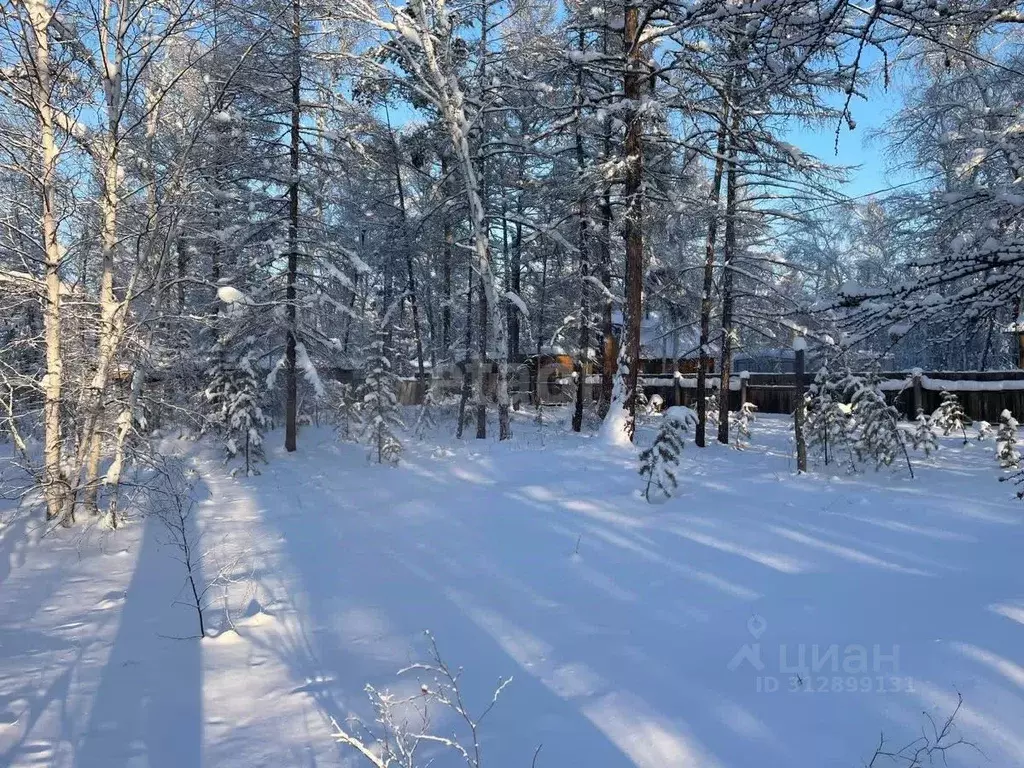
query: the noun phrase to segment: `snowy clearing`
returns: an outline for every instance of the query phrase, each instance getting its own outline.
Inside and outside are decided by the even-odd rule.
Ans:
[[[959,735],[977,745],[947,752],[950,765],[1024,766],[1024,507],[998,478],[993,445],[945,438],[937,456],[916,462],[917,480],[898,472],[796,476],[789,454],[790,422],[782,417],[759,417],[750,450],[685,448],[678,497],[657,506],[642,501],[634,450],[609,450],[599,439],[517,419],[510,443],[410,439],[399,468],[367,465],[364,447],[339,443],[332,430],[307,428],[297,455],[275,450],[258,477],[231,479],[213,450],[182,443],[199,477],[195,527],[202,532],[203,580],[216,582],[207,618],[217,636],[195,639],[195,613],[179,602],[184,574],[158,518],[138,516],[119,532],[77,528],[44,533],[39,516],[5,511],[0,540],[0,764],[18,766],[295,766],[368,764],[332,738],[331,718],[372,720],[364,684],[415,696],[421,682],[396,671],[427,654],[423,630],[431,630],[447,663],[464,668],[464,692],[473,710],[487,706],[499,676],[514,677],[481,727],[482,765],[505,767],[539,766],[737,768],[858,766],[871,756],[881,734],[896,747],[916,738],[930,715],[939,723],[964,698],[956,723]],[[460,764],[452,752],[438,752],[437,766]]]

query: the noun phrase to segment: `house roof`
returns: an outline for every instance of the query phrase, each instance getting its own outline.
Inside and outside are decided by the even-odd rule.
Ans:
[[[650,312],[641,321],[641,357],[648,358],[694,359],[698,356],[699,340],[699,329],[695,323],[678,323],[658,312]],[[612,324],[619,329],[623,323],[623,313],[617,310],[612,313]],[[713,343],[708,343],[708,352],[712,355],[718,354],[718,346]]]

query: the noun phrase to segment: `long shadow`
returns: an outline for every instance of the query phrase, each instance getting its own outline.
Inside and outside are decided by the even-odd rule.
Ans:
[[[471,698],[486,702],[491,689],[478,679],[516,671],[518,677],[495,712],[490,728],[518,750],[504,755],[492,740],[485,745],[497,765],[530,763],[519,754],[544,741],[543,764],[592,766],[773,765],[838,764],[871,749],[878,727],[893,727],[896,712],[912,709],[913,697],[787,694],[771,697],[756,692],[753,670],[728,671],[729,658],[751,639],[748,622],[755,608],[767,618],[767,660],[778,668],[779,646],[900,646],[901,673],[950,684],[933,637],[953,631],[966,642],[988,633],[976,624],[988,601],[1020,597],[979,572],[962,583],[957,572],[936,569],[937,579],[923,579],[905,566],[935,555],[934,537],[877,537],[817,506],[829,499],[898,499],[931,518],[922,495],[860,479],[827,485],[815,477],[792,479],[780,500],[779,477],[762,467],[720,505],[718,492],[700,485],[680,505],[660,509],[628,507],[631,475],[609,461],[594,464],[600,483],[575,470],[580,463],[601,458],[554,451],[542,457],[525,454],[415,463],[405,470],[360,469],[362,456],[343,456],[337,464],[306,457],[301,467],[273,466],[252,485],[267,524],[281,533],[283,559],[295,574],[298,625],[263,642],[303,684],[295,691],[338,720],[354,712],[367,719],[362,684],[400,686],[392,672],[418,656],[420,630],[432,629],[450,663],[464,665]],[[940,551],[963,562],[981,552],[970,537],[943,542]],[[1000,637],[984,649],[1017,664],[1009,638]],[[967,514],[960,519],[969,534],[986,522]],[[813,568],[780,568],[777,553]],[[962,494],[934,514],[955,514]],[[573,543],[584,529],[581,558],[573,559]],[[823,727],[799,733],[795,723],[818,722]],[[763,514],[772,494],[781,511]],[[298,488],[289,473],[302,471],[305,484]],[[766,529],[766,523],[791,532],[788,538]],[[1020,627],[992,612],[989,621]],[[1013,546],[1013,537],[997,544],[1001,551]],[[711,520],[688,519],[694,510]]]
[[[119,627],[95,695],[88,722],[78,741],[73,764],[82,768],[105,768],[141,760],[153,768],[201,765],[202,749],[202,669],[199,637],[173,638],[194,632],[195,614],[189,607],[175,604],[184,573],[181,566],[174,558],[173,545],[167,544],[163,523],[154,515],[146,515],[137,567],[121,606]]]
[[[49,765],[74,747],[69,741],[75,731],[73,710],[82,699],[77,690],[98,649],[95,639],[115,614],[92,616],[63,592],[73,593],[89,577],[76,571],[82,547],[96,557],[95,529],[54,529],[40,518],[21,509],[0,532],[0,567],[2,574],[0,613],[6,626],[0,633],[3,662],[0,673],[0,765],[17,760]],[[38,562],[25,562],[32,539],[46,534],[54,537],[45,550],[39,548],[33,553]],[[61,624],[46,626],[43,632],[31,628],[45,618],[61,616]],[[89,628],[83,637],[81,627]]]
[[[29,528],[29,515],[24,509],[18,509],[10,512],[6,520],[0,515],[0,586],[2,586],[11,572],[12,568],[24,564],[24,548],[27,542],[26,535]]]
[[[686,725],[664,715],[629,690],[637,684],[630,673],[641,663],[636,653],[630,660],[628,643],[611,643],[599,674],[574,655],[573,641],[620,631],[598,618],[603,592],[583,592],[584,605],[573,604],[572,593],[551,595],[550,586],[573,578],[570,551],[560,552],[561,539],[526,505],[504,502],[508,519],[528,518],[526,530],[507,529],[492,517],[487,535],[536,538],[539,548],[530,555],[538,567],[528,583],[508,574],[522,570],[480,561],[480,532],[446,518],[434,521],[446,527],[421,538],[417,526],[432,525],[428,509],[437,507],[437,485],[403,476],[402,509],[392,507],[398,498],[382,485],[368,496],[322,493],[334,503],[316,513],[269,515],[266,522],[281,532],[287,560],[302,585],[298,598],[307,608],[311,626],[280,634],[269,649],[308,685],[303,688],[324,711],[340,721],[353,711],[367,717],[366,706],[358,692],[366,682],[395,685],[393,671],[422,656],[422,630],[433,630],[449,663],[466,667],[470,699],[486,704],[492,691],[483,681],[514,671],[518,677],[494,713],[492,727],[500,728],[502,745],[490,754],[499,765],[528,764],[530,746],[544,741],[545,763],[603,766],[648,765],[656,753],[673,765],[684,751],[704,752],[693,744],[684,750]],[[296,506],[274,482],[275,467],[255,483],[260,507],[274,511]],[[679,683],[648,658],[641,690],[652,689],[662,702]],[[423,505],[428,519],[410,520],[410,533],[396,532],[402,516]],[[443,488],[452,506],[469,508],[456,486]],[[695,588],[708,595],[721,593],[715,585],[699,584]],[[358,574],[357,581],[341,581],[339,573]],[[345,486],[345,477],[331,476],[331,485]],[[647,741],[626,732],[649,730]],[[636,631],[648,637],[651,628],[637,627]],[[305,498],[318,498],[304,487]],[[621,614],[617,624],[629,623]]]

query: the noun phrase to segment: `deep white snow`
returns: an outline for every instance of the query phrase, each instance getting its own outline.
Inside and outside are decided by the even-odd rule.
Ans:
[[[6,510],[0,530],[0,764],[23,766],[256,766],[367,765],[332,739],[329,718],[370,717],[363,684],[415,694],[421,682],[394,673],[425,654],[424,628],[432,631],[447,662],[464,667],[465,696],[476,710],[486,705],[500,675],[514,678],[482,726],[482,766],[529,766],[538,745],[537,766],[553,768],[823,768],[862,765],[883,735],[896,746],[918,736],[928,713],[940,720],[963,694],[958,733],[979,746],[947,752],[950,765],[1024,766],[1024,504],[999,477],[993,443],[944,438],[941,452],[918,463],[916,481],[896,472],[794,475],[787,419],[760,416],[748,450],[685,448],[678,497],[654,506],[641,500],[634,451],[608,448],[601,440],[518,419],[511,442],[434,439],[408,442],[399,468],[368,465],[362,446],[340,443],[329,429],[304,428],[296,455],[273,450],[259,477],[230,479],[214,446],[170,444],[167,449],[187,450],[199,476],[196,533],[202,532],[203,578],[214,585],[207,617],[216,636],[196,640],[193,614],[181,603],[183,573],[158,519],[140,515],[116,533],[85,526],[47,532],[39,517]],[[452,753],[439,752],[438,767],[459,764]],[[456,724],[440,719],[434,726],[449,733]]]

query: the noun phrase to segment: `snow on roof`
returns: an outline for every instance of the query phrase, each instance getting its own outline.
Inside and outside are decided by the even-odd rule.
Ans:
[[[734,360],[745,359],[762,359],[785,360],[793,360],[795,357],[795,351],[791,348],[755,348],[735,353]]]
[[[695,324],[674,321],[670,318],[663,318],[660,312],[651,312],[641,320],[641,356],[647,358],[662,358],[685,359],[696,358],[699,345],[699,330]],[[622,327],[624,314],[619,310],[612,312],[612,326]],[[718,346],[709,342],[707,351],[712,355],[717,354]]]

